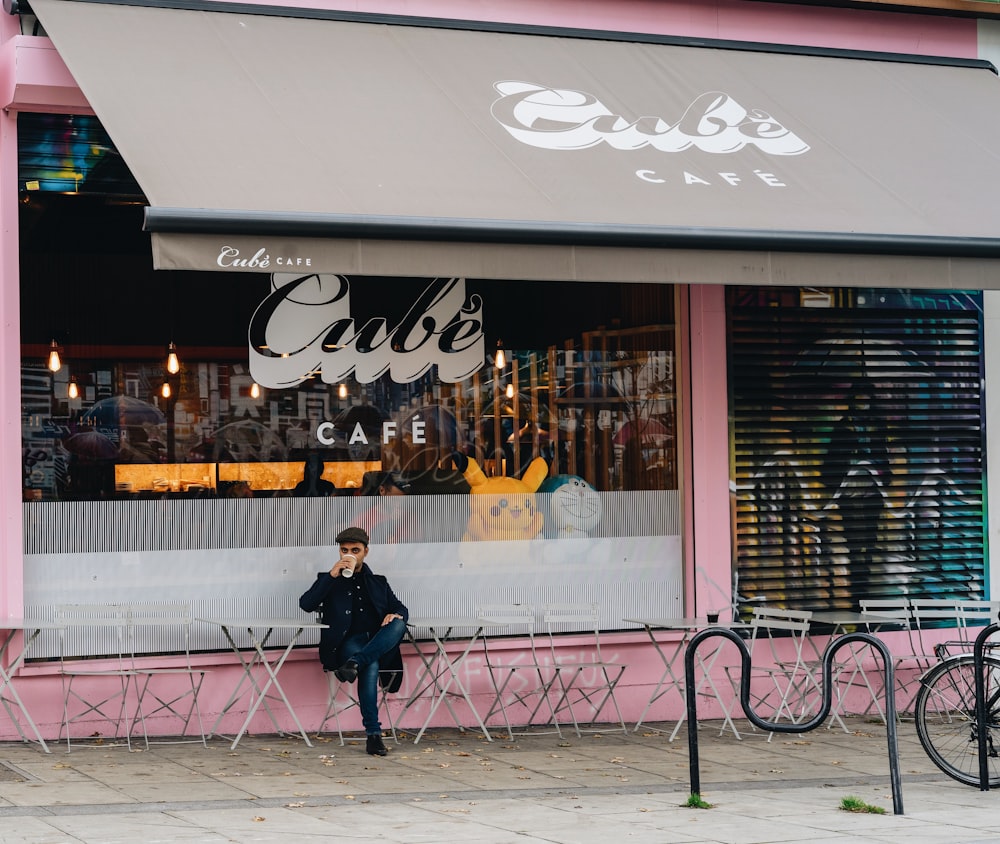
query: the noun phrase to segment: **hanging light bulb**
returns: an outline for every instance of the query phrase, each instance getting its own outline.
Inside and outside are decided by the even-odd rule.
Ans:
[[[250,392],[250,396],[255,399],[260,398],[261,390],[259,384],[255,381],[251,384]]]
[[[503,369],[506,364],[505,354],[500,341],[498,341],[495,362],[496,368]]]
[[[71,399],[75,399],[79,397],[79,391],[77,382],[75,376],[70,379],[68,386],[68,397]]]
[[[167,350],[166,369],[171,374],[176,374],[179,372],[180,366],[175,344],[172,340],[168,345]]]
[[[505,394],[507,399],[512,399],[514,396],[514,391],[513,384],[509,383],[506,388]]]
[[[339,398],[343,399],[347,397],[348,393],[346,385],[347,384],[341,383],[338,390],[338,394]]]
[[[171,394],[171,387],[169,381],[164,381],[161,388],[161,396],[164,398],[170,398]]]
[[[57,342],[53,339],[51,342],[50,350],[48,358],[48,368],[53,372],[58,372],[62,365]]]

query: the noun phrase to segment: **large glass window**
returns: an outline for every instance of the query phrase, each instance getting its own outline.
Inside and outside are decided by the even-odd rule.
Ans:
[[[24,492],[26,500],[49,501],[222,496],[353,495],[373,492],[387,480],[413,494],[468,492],[469,460],[487,477],[522,477],[538,457],[546,462],[544,477],[575,476],[597,491],[676,489],[676,416],[673,288],[654,285],[591,284],[582,298],[577,284],[322,276],[350,296],[350,327],[313,354],[307,345],[338,322],[335,314],[290,314],[286,352],[270,353],[271,383],[254,374],[247,335],[272,291],[269,276],[238,278],[240,302],[234,302],[233,280],[211,274],[156,278],[152,291],[134,287],[132,277],[103,279],[101,293],[81,286],[69,271],[24,292],[25,329],[36,335],[25,347],[23,377]],[[444,288],[459,288],[458,302],[479,303],[456,353],[461,379],[443,380],[435,361],[443,341],[402,336],[416,309]],[[395,345],[393,364],[383,365],[378,345]],[[180,370],[168,371],[168,343],[175,344]],[[58,371],[47,366],[52,341],[61,355]],[[57,323],[48,346],[38,323]]]

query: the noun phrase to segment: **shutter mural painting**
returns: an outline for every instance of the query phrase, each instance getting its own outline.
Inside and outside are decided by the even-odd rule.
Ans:
[[[985,597],[985,500],[982,305],[981,293],[875,290],[758,289],[730,287],[727,292],[733,495],[738,595],[801,609],[856,608],[862,598],[894,597],[975,599]]]

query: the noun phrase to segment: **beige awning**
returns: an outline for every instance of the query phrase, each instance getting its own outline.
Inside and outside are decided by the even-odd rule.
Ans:
[[[78,0],[31,0],[33,8],[145,192],[157,266],[167,268],[636,280],[990,287],[993,262],[1000,254],[1000,140],[1000,81],[985,63],[903,60],[898,57],[806,55],[786,51],[672,44],[636,36],[581,37],[538,31],[484,31],[392,19],[334,19],[317,12],[163,8]]]

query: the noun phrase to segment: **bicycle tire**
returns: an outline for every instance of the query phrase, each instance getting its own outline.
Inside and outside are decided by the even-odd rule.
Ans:
[[[915,702],[915,722],[919,739],[930,760],[944,773],[961,783],[973,786],[980,786],[977,725],[975,707],[975,685],[974,658],[970,653],[943,660],[922,676]],[[1000,668],[1000,659],[987,656],[984,660],[987,706],[988,776],[991,787],[1000,786]]]

